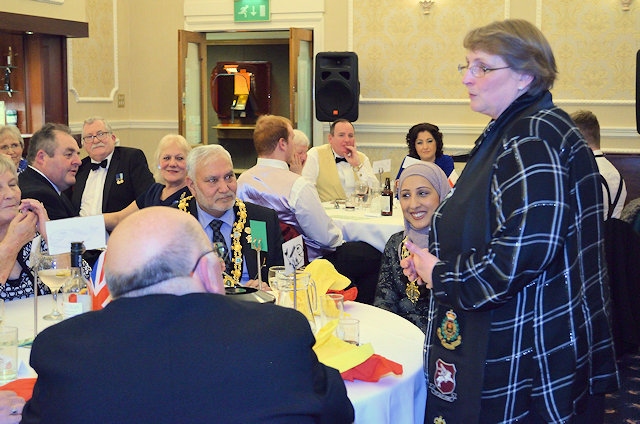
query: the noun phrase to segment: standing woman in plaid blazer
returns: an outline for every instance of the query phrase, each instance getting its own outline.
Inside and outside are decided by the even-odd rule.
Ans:
[[[407,245],[413,255],[402,261],[405,275],[432,289],[425,349],[425,373],[429,387],[426,423],[602,423],[604,393],[615,391],[619,385],[609,322],[609,290],[603,245],[602,194],[598,172],[592,153],[566,113],[554,105],[550,91],[557,73],[554,55],[544,35],[533,25],[525,20],[505,20],[472,30],[465,38],[466,63],[459,66],[470,100],[471,109],[492,118],[477,142],[451,195],[447,197],[433,215],[429,250]]]

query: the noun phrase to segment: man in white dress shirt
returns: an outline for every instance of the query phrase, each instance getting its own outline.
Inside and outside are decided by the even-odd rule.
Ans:
[[[600,126],[597,118],[592,112],[583,110],[572,113],[571,117],[582,134],[589,147],[592,149],[599,171],[603,179],[602,183],[603,191],[604,215],[605,220],[612,217],[619,219],[625,203],[627,192],[625,183],[619,172],[611,162],[605,158],[604,154],[600,149]]]
[[[369,158],[363,153],[358,151],[356,145],[355,130],[351,122],[345,119],[338,119],[331,124],[328,139],[328,144],[311,148],[307,154],[307,160],[302,171],[302,175],[312,181],[316,185],[321,201],[330,201],[338,199],[345,199],[355,191],[356,182],[361,181],[365,182],[371,187],[377,186],[378,182],[371,165]]]
[[[358,300],[367,303],[372,303],[380,264],[380,251],[363,242],[344,242],[342,232],[325,212],[315,187],[309,180],[289,170],[287,163],[295,153],[294,135],[291,123],[287,118],[271,115],[263,115],[257,121],[253,136],[254,144],[258,157],[256,165],[241,174],[238,180],[237,196],[244,200],[274,209],[282,225],[293,227],[295,233],[301,234],[305,243],[309,261],[321,257],[330,261],[340,273],[348,277],[358,289]]]

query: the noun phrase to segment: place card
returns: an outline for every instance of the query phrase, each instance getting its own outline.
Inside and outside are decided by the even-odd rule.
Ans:
[[[103,215],[94,215],[96,216],[77,217],[47,221],[46,226],[49,254],[53,255],[70,252],[70,248],[71,242],[83,242],[87,250],[101,249],[106,247],[106,231]]]
[[[401,168],[402,169],[404,169],[409,166],[417,163],[421,163],[421,160],[408,156],[406,156],[402,163]]]
[[[304,265],[304,249],[303,240],[301,235],[300,235],[282,244],[283,255],[284,259],[285,271],[287,273],[292,273],[299,268]]]
[[[372,167],[374,173],[382,174],[382,173],[391,171],[391,159],[384,159],[382,160],[378,160],[373,162]]]
[[[252,239],[253,241],[260,240],[260,251],[265,252],[269,251],[268,250],[266,224],[267,223],[263,221],[251,220],[249,222],[251,230]],[[257,246],[258,245],[254,245],[252,241],[252,246],[255,251]]]

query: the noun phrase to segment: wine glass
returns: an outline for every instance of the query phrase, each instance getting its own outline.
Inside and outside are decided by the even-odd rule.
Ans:
[[[363,182],[358,182],[355,187],[355,193],[358,199],[358,204],[359,204],[358,208],[361,209],[364,204],[366,203],[368,195],[369,189],[369,187],[367,183]]]
[[[38,273],[39,278],[50,290],[52,294],[53,304],[52,311],[43,317],[46,320],[56,321],[62,319],[63,315],[58,309],[57,294],[71,276],[69,265],[69,258],[62,255],[45,255],[43,254],[39,262]]]

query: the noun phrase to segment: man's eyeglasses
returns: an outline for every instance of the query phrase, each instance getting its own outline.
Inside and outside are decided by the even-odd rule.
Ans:
[[[464,75],[468,69],[470,71],[471,75],[476,78],[480,78],[484,77],[487,73],[492,71],[511,68],[510,66],[501,67],[495,68],[489,68],[483,65],[464,65],[458,64],[458,70],[460,74]]]
[[[16,150],[20,148],[21,146],[21,145],[17,143],[14,143],[12,144],[0,146],[0,151],[5,152],[9,151],[10,150]]]
[[[104,142],[107,138],[107,136],[111,133],[109,132],[99,132],[95,135],[89,135],[85,136],[82,138],[83,142],[88,143],[92,143],[96,141]]]
[[[207,255],[211,253],[215,253],[217,257],[217,251],[215,250],[209,250],[207,251],[206,251],[199,256],[191,272],[191,274],[193,274],[198,266],[201,259]]]

